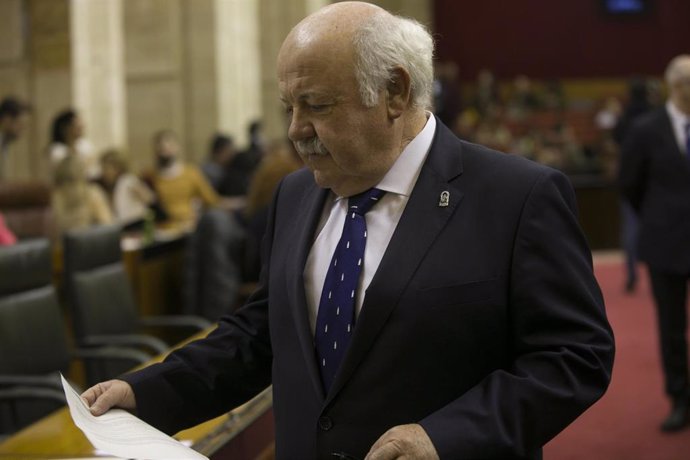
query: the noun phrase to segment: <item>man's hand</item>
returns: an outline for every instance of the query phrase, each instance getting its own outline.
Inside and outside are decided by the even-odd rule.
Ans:
[[[392,460],[396,459],[433,460],[439,460],[439,457],[433,444],[427,434],[421,426],[417,424],[395,426],[382,435],[372,447],[364,460]]]
[[[111,380],[99,383],[85,391],[81,396],[86,402],[94,416],[98,416],[103,414],[113,407],[117,407],[132,411],[136,409],[136,403],[133,391],[129,384],[121,380]]]

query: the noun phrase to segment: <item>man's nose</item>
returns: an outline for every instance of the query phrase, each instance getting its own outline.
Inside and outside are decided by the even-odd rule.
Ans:
[[[288,132],[288,138],[294,142],[311,138],[315,135],[313,126],[310,120],[306,117],[302,111],[295,108],[292,113],[290,118]]]

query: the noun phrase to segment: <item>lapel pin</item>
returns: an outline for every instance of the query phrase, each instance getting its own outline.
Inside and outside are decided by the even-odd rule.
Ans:
[[[440,199],[438,205],[440,207],[445,207],[449,206],[450,193],[447,191],[443,191],[440,195]]]

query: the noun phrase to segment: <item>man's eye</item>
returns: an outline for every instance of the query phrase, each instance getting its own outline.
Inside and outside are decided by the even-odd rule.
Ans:
[[[319,111],[323,111],[329,106],[326,104],[310,104],[309,107],[312,111],[319,112]]]
[[[289,106],[284,108],[286,116],[287,115],[292,115],[293,111],[293,107]]]

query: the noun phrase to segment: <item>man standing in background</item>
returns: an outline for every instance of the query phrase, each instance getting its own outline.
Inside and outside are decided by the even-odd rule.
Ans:
[[[9,145],[19,138],[26,126],[29,107],[16,98],[9,95],[0,102],[0,181],[6,180],[6,158],[8,154]]]
[[[656,305],[666,392],[672,400],[672,411],[661,427],[662,431],[676,431],[688,425],[688,410],[690,403],[690,385],[688,377],[687,326],[687,284],[690,277],[690,55],[680,55],[671,60],[665,74],[669,97],[666,105],[637,119],[630,128],[623,143],[619,176],[623,194],[640,216],[639,258],[647,264]]]

